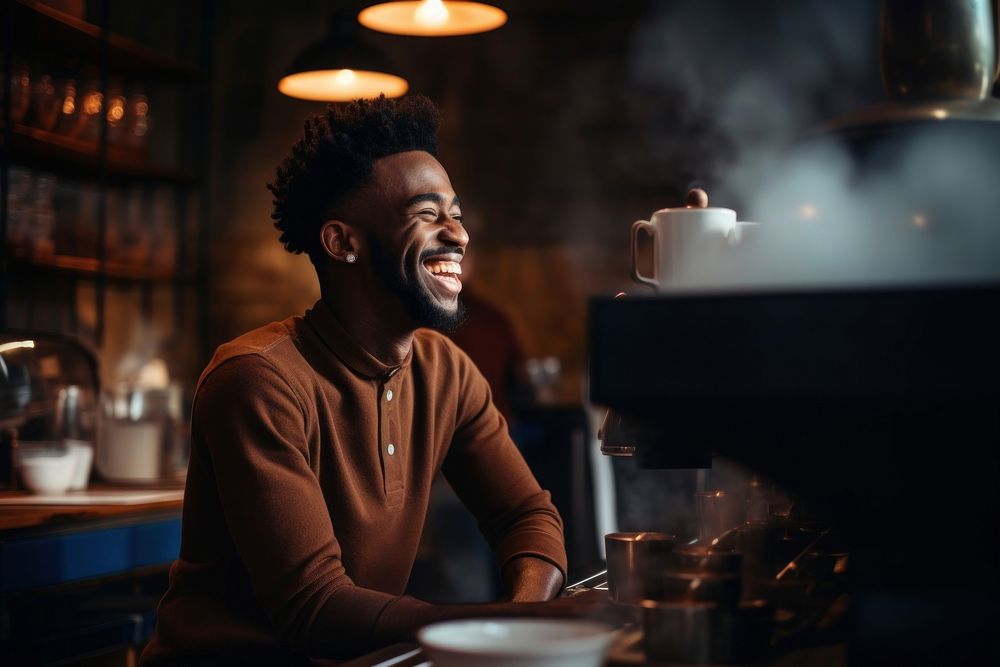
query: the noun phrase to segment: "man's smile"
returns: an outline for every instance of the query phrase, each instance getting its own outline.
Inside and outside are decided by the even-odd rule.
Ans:
[[[440,298],[449,300],[459,294],[462,289],[461,277],[462,272],[461,265],[462,255],[457,253],[448,253],[450,254],[436,255],[423,261],[423,268],[432,278],[431,283]]]

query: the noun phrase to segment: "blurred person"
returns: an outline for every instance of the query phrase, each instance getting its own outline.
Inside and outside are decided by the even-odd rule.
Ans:
[[[533,400],[531,387],[525,368],[526,357],[510,316],[497,305],[478,293],[475,280],[475,258],[470,254],[463,263],[463,290],[462,299],[466,314],[463,323],[455,329],[446,333],[475,363],[491,388],[494,404],[509,423],[515,418],[517,410]]]
[[[276,171],[273,219],[288,252],[307,253],[317,272],[322,298],[302,316],[266,325],[221,346],[201,376],[193,405],[192,450],[186,486],[180,556],[171,568],[169,587],[158,608],[157,626],[141,660],[144,665],[313,664],[312,658],[347,657],[411,636],[423,624],[453,618],[492,615],[576,615],[588,613],[579,597],[554,600],[564,584],[566,566],[562,521],[547,492],[541,489],[511,439],[485,379],[468,356],[437,330],[453,329],[463,318],[461,267],[469,242],[458,197],[436,155],[437,109],[424,97],[380,99],[335,106],[306,121],[303,135]],[[496,556],[506,591],[505,602],[474,605],[436,606],[403,594],[420,538],[432,482],[439,469],[475,517]]]

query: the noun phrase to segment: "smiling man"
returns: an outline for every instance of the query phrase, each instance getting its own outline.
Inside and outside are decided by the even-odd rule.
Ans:
[[[304,134],[281,165],[273,185],[275,226],[287,251],[308,254],[317,271],[322,297],[306,314],[262,327],[220,347],[200,379],[193,410],[191,460],[187,480],[180,556],[170,572],[170,587],[159,607],[157,629],[143,656],[144,664],[293,664],[317,657],[343,657],[410,636],[419,626],[435,620],[489,614],[560,614],[559,603],[530,604],[554,598],[562,587],[566,565],[560,516],[521,458],[480,374],[468,357],[444,336],[425,327],[449,329],[461,322],[461,264],[469,243],[458,198],[436,154],[437,111],[427,99],[418,97],[392,101],[383,98],[336,107],[306,121]],[[442,470],[494,549],[510,597],[505,604],[440,607],[403,595],[418,545],[433,478]]]

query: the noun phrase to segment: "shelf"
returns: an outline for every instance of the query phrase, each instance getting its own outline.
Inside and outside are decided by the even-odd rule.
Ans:
[[[23,125],[12,125],[8,141],[11,161],[52,171],[58,171],[86,178],[95,178],[99,165],[99,157],[96,143]],[[154,180],[190,186],[198,181],[195,177],[180,170],[155,164],[133,151],[109,145],[107,155],[107,165],[109,177],[120,180]],[[0,146],[7,140],[6,133],[0,132]]]
[[[109,279],[132,282],[169,282],[177,276],[173,269],[161,269],[127,262],[107,260],[103,269],[98,259],[63,255],[54,255],[46,257],[10,257],[8,261],[11,271],[32,272],[40,270],[60,274],[86,278],[96,278],[103,275]]]
[[[96,67],[100,65],[102,30],[99,26],[87,22],[48,6],[31,0],[17,0],[9,5],[13,21],[17,28],[14,35],[14,42],[21,50],[30,52],[41,47],[48,56],[58,55]],[[129,38],[113,33],[107,33],[109,71],[119,74],[137,76],[145,80],[152,78],[171,80],[194,80],[200,77],[200,71],[186,63],[159,53]]]

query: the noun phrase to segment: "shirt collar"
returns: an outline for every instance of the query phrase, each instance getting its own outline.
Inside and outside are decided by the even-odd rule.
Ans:
[[[320,298],[305,314],[304,319],[314,333],[321,341],[326,348],[357,374],[373,379],[385,379],[392,376],[398,371],[409,366],[413,353],[412,345],[402,363],[397,366],[387,365],[368,352],[359,341],[352,336],[341,324],[327,303]]]

